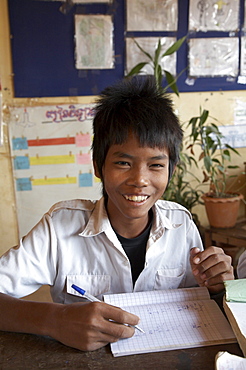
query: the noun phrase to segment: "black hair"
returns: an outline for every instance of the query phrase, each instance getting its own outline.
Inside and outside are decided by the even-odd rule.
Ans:
[[[130,79],[125,79],[112,86],[106,88],[101,94],[97,101],[93,123],[94,136],[92,145],[93,159],[103,182],[102,170],[109,148],[113,145],[121,144],[127,141],[129,133],[133,133],[138,139],[141,147],[147,146],[153,148],[157,147],[160,149],[166,148],[169,153],[169,181],[175,166],[179,160],[179,153],[183,136],[182,130],[178,119],[174,112],[172,102],[168,95],[160,91],[157,87],[154,77],[150,76],[137,76]]]

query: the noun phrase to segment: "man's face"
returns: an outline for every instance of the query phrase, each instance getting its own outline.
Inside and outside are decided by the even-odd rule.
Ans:
[[[119,234],[122,223],[126,225],[132,222],[136,222],[140,225],[146,223],[148,216],[148,212],[153,205],[163,194],[168,182],[168,171],[169,157],[168,150],[164,149],[145,147],[140,147],[139,143],[134,135],[130,135],[125,143],[118,145],[112,145],[107,154],[103,168],[103,178],[104,188],[108,196],[107,210],[112,225]],[[98,175],[98,170],[95,174]]]

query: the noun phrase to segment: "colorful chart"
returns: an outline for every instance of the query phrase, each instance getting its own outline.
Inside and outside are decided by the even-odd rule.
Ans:
[[[91,153],[92,136],[92,121],[94,113],[92,104],[76,104],[72,105],[44,106],[17,108],[11,109],[11,121],[9,127],[10,132],[11,150],[16,196],[18,223],[21,236],[27,233],[49,208],[55,203],[61,200],[78,198],[97,199],[101,196],[101,184],[94,175]]]

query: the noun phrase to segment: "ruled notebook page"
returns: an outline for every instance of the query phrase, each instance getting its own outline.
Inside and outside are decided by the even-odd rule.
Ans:
[[[139,325],[146,333],[142,333],[137,330],[132,338],[119,340],[118,342],[110,344],[112,352],[115,357],[120,356],[134,354],[204,346],[216,344],[231,343],[236,342],[235,336],[228,322],[215,302],[210,299],[208,292],[206,288],[190,288],[186,289],[178,289],[162,291],[143,292],[108,295],[104,295],[104,302],[120,307],[125,310],[133,313],[140,317],[140,321]]]

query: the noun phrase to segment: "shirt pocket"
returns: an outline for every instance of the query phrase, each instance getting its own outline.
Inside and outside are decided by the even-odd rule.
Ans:
[[[179,288],[183,279],[185,274],[185,270],[183,265],[180,266],[176,268],[172,268],[166,269],[168,268],[159,269],[156,274],[154,285],[154,290],[173,289]]]
[[[72,283],[78,286],[90,294],[94,296],[100,300],[102,300],[103,294],[104,294],[110,291],[111,283],[111,279],[110,275],[92,275],[85,274],[81,275],[66,275],[66,288],[65,303],[71,303],[80,301],[85,303],[87,300],[83,298],[81,294],[76,291],[72,288]]]

